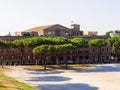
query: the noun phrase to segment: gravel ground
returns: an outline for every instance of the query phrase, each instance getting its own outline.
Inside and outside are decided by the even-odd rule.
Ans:
[[[95,67],[88,68],[82,69],[66,70],[62,70],[44,71],[32,71],[26,70],[18,66],[14,66],[10,67],[14,70],[5,73],[7,74],[7,75],[16,79],[20,81],[28,84],[38,89],[39,90],[120,90],[120,64],[102,64],[98,65],[95,65]]]

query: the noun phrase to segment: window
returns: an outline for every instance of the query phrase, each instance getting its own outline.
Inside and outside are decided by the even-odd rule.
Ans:
[[[66,51],[66,54],[70,54],[70,51]]]
[[[14,54],[14,51],[12,51],[12,54]]]
[[[1,56],[1,60],[2,59],[5,57]]]
[[[109,56],[106,56],[106,60],[109,60]]]
[[[87,51],[86,49],[85,53],[89,53],[88,49]]]
[[[70,34],[66,32],[65,35],[68,36]]]
[[[109,50],[109,48],[107,48],[107,53]]]
[[[85,56],[85,59],[89,59],[89,56]]]
[[[80,51],[77,52],[79,53],[83,54],[82,53],[81,49]]]
[[[61,34],[60,30],[56,29],[55,32],[55,36],[61,36]]]
[[[0,51],[1,55],[3,52],[1,49]]]
[[[16,52],[19,53],[19,51]]]
[[[48,35],[51,35],[51,33],[52,32],[48,31]]]
[[[92,57],[94,62],[95,59],[95,56]]]
[[[6,51],[7,55],[9,52],[7,49]]]
[[[30,56],[28,56],[28,59],[30,59]]]
[[[92,52],[95,52],[95,48],[94,49],[93,47]]]
[[[74,54],[77,52],[73,51],[71,52]]]
[[[83,59],[83,57],[81,56],[79,56],[79,59]]]
[[[12,56],[12,59],[14,59],[14,56]]]
[[[104,50],[104,48],[102,48],[102,53]]]

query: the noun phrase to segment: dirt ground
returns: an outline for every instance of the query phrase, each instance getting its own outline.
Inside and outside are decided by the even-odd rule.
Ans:
[[[10,67],[15,70],[13,70],[9,72],[6,72],[7,75],[25,83],[26,83],[36,88],[38,88],[38,90],[120,90],[120,86],[119,88],[120,82],[120,64],[103,64],[99,65],[95,65],[95,67],[84,68],[78,69],[64,70],[60,70],[42,71],[30,71],[17,66]]]
[[[0,77],[0,83],[5,89],[6,90],[21,90],[21,88],[20,88],[12,83],[13,82],[8,81],[6,78]],[[5,68],[0,67],[0,75],[4,73],[5,72],[7,72],[11,70],[12,69],[7,68],[3,67]]]

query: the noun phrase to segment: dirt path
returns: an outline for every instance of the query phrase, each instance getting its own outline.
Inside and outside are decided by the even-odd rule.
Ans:
[[[32,71],[26,70],[22,68],[18,67],[11,67],[15,70],[6,73],[7,75],[13,77],[18,80],[28,84],[36,88],[38,88],[38,90],[120,90],[119,84],[120,82],[120,64],[103,64],[101,65],[96,65],[96,67],[82,69],[66,70],[62,70],[44,71]]]

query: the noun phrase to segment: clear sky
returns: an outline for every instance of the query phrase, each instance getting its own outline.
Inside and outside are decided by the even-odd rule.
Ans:
[[[59,24],[63,25],[67,27],[70,27],[72,21],[81,25],[81,30],[88,31],[98,31],[99,34],[103,34],[107,31],[120,29],[120,0],[0,0],[0,35],[5,35],[9,33],[7,32],[11,32],[22,31],[33,27],[46,25],[53,24]]]

